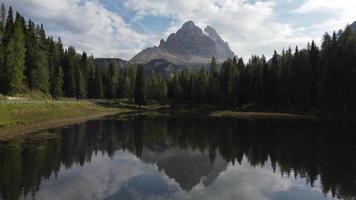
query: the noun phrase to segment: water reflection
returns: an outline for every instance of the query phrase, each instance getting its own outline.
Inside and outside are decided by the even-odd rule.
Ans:
[[[19,138],[0,142],[0,199],[103,199],[107,200],[126,199],[307,199],[356,198],[356,138],[351,130],[296,122],[268,121],[247,121],[220,119],[209,119],[178,117],[157,117],[137,116],[122,120],[112,118],[94,121]]]

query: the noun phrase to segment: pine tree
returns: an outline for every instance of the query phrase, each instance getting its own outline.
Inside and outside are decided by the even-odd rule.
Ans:
[[[310,100],[310,106],[315,106],[319,96],[318,92],[320,91],[321,85],[321,79],[320,74],[321,76],[320,59],[320,54],[319,50],[314,41],[312,41],[311,46],[309,53],[309,63],[311,68],[310,87],[310,92],[309,96]]]
[[[109,98],[117,98],[117,94],[119,79],[119,68],[114,61],[111,61],[109,66],[108,75],[108,95]]]
[[[178,73],[175,73],[169,83],[168,90],[168,96],[172,99],[176,100],[181,99],[182,95],[182,88],[179,80],[179,76]]]
[[[191,78],[190,71],[188,69],[184,69],[178,76],[178,72],[176,75],[178,78],[179,86],[178,91],[180,88],[181,92],[181,98],[185,100],[186,101],[190,101],[192,99],[191,96],[191,89],[192,87],[191,82]]]
[[[6,84],[6,77],[5,60],[5,53],[4,55],[5,50],[5,46],[4,42],[6,31],[6,9],[3,3],[1,4],[0,17],[0,94],[6,92],[4,87]]]
[[[61,66],[60,66],[54,71],[52,80],[53,79],[51,91],[52,97],[58,99],[58,98],[63,96],[63,78],[64,76],[63,71]]]
[[[218,76],[218,65],[216,61],[215,57],[212,57],[212,59],[210,65],[210,74],[212,74],[214,76]]]
[[[89,63],[93,61],[89,61],[94,58],[88,58],[87,53],[85,52],[83,52],[81,56],[80,62],[80,63],[79,67],[82,74],[83,80],[86,90],[88,90],[88,83],[90,75],[90,65]],[[80,58],[80,55],[78,55],[79,56]]]
[[[194,86],[192,89],[192,93],[193,99],[195,102],[196,103],[205,103],[207,102],[207,98],[208,80],[208,74],[203,67],[196,75],[194,78]]]
[[[95,71],[95,76],[93,82],[94,82],[93,86],[94,84],[94,98],[95,98],[99,99],[104,97],[104,90],[103,85],[102,74],[99,68],[98,67]]]
[[[241,57],[238,61],[237,65],[237,69],[239,73],[238,87],[236,93],[237,91],[237,105],[240,106],[241,106],[248,103],[247,100],[248,100],[247,93],[248,88],[247,87],[247,76],[246,71],[245,64],[242,58]]]
[[[230,59],[229,59],[223,63],[221,70],[220,79],[220,83],[222,99],[221,100],[224,106],[229,107],[230,107],[233,105],[234,101],[233,96],[233,92],[234,86],[233,87],[234,82],[234,79],[236,71],[236,67],[232,60]]]
[[[280,56],[278,55],[276,51],[275,50],[271,61],[269,72],[269,75],[268,94],[267,94],[269,98],[268,103],[271,104],[275,105],[279,103],[279,98],[278,100],[279,94],[279,74],[280,70],[279,59]]]
[[[25,54],[26,50],[25,48],[24,33],[22,21],[19,14],[17,14],[12,37],[10,37],[5,50],[5,62],[7,81],[7,92],[10,94],[20,93],[24,91],[25,87],[24,80],[24,72]],[[12,12],[10,8],[9,13],[11,13],[8,18],[11,18]],[[12,20],[8,20],[8,24],[10,24]],[[12,29],[8,29],[8,31]],[[6,25],[9,26],[11,25]]]
[[[15,31],[15,23],[13,18],[13,14],[12,7],[9,7],[8,14],[6,19],[5,32],[3,40],[4,45],[7,46],[7,45],[10,41],[11,37],[12,38]]]
[[[26,63],[25,61],[26,66],[25,73],[27,80],[28,85],[31,90],[39,90],[47,94],[50,90],[50,76],[48,66],[48,51],[46,47],[46,38],[43,27],[37,26],[36,28],[34,24],[30,19],[28,23],[28,27],[26,30]]]
[[[81,71],[78,67],[76,70],[76,98],[78,99],[82,99],[87,97],[87,94],[86,87],[82,72]]]
[[[49,51],[48,62],[49,66],[50,82],[50,92],[53,97],[57,98],[63,95],[63,92],[58,93],[58,80],[59,70],[61,71],[62,75],[63,75],[63,72],[61,64],[62,54],[63,50],[60,44],[56,42],[51,38],[49,46]],[[60,86],[62,91],[63,83],[63,76],[61,78],[62,85]]]
[[[208,99],[209,102],[217,105],[220,97],[220,90],[219,77],[218,66],[216,62],[215,57],[213,57],[210,64],[210,71],[208,81],[208,89],[207,93]]]
[[[76,79],[75,75],[77,74],[76,68],[78,67],[77,58],[77,54],[74,48],[72,47],[70,47],[65,51],[64,56],[63,68],[64,76],[64,91],[67,97],[76,97],[76,91],[77,93],[76,86]]]
[[[138,65],[136,76],[135,86],[135,90],[134,94],[135,102],[140,107],[146,103],[146,88],[144,74],[144,70],[143,65]]]

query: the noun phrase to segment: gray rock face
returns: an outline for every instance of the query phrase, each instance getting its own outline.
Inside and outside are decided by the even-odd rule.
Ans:
[[[149,48],[144,50],[132,58],[130,62],[139,63],[146,63],[154,59],[164,59],[175,64],[208,64],[213,56],[220,62],[222,62],[228,58],[232,58],[234,54],[229,47],[228,43],[225,42],[212,27],[208,26],[203,30],[196,26],[192,21],[188,21],[175,33],[171,34],[166,41],[162,40],[160,41],[160,45],[157,47]]]
[[[169,62],[163,59],[154,59],[156,60],[152,60],[144,65],[144,70],[145,76],[148,76],[152,74],[158,74],[168,78],[168,77],[172,77],[175,72],[179,72],[183,70],[186,67],[181,65],[176,65]]]
[[[351,28],[355,33],[356,31],[356,21],[351,24]]]

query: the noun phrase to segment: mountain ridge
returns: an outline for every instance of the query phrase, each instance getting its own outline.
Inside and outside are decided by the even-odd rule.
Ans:
[[[213,27],[208,26],[203,30],[195,25],[193,21],[186,21],[183,25],[176,33],[173,33],[168,36],[166,41],[161,38],[159,46],[152,47],[144,49],[132,58],[129,62],[138,63],[146,63],[152,60],[159,59],[164,59],[172,63],[189,65],[193,64],[205,64],[209,63],[213,55],[219,63],[229,58],[232,58],[235,54],[230,48],[228,43],[223,40]]]

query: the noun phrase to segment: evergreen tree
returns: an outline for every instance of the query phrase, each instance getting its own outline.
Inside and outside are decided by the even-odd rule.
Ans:
[[[70,47],[65,51],[64,56],[63,68],[64,76],[64,91],[67,97],[76,97],[76,91],[77,93],[76,86],[76,79],[75,75],[78,74],[76,70],[77,66],[78,68],[77,61],[77,54],[74,48],[72,47]]]
[[[216,61],[215,57],[212,57],[212,59],[210,65],[210,74],[214,75],[215,76],[219,75],[218,74],[218,65]]]
[[[207,103],[207,98],[208,80],[208,74],[204,68],[202,68],[196,75],[193,80],[194,80],[192,89],[192,93],[193,101],[196,103]]]
[[[176,100],[181,99],[182,95],[182,89],[181,87],[178,73],[177,72],[172,76],[174,77],[170,80],[168,88],[168,95],[170,99]]]
[[[144,75],[144,70],[143,65],[138,65],[136,76],[135,86],[135,90],[134,94],[135,102],[140,107],[146,103],[146,87]]]
[[[92,84],[94,89],[93,90],[93,98],[99,99],[104,97],[104,93],[103,84],[102,75],[100,69],[96,68],[95,73],[95,75],[92,80],[93,84]]]
[[[190,101],[192,99],[191,96],[191,90],[192,86],[191,81],[191,75],[189,70],[188,69],[184,69],[180,74],[176,73],[178,80],[174,80],[177,82],[179,82],[179,84],[177,83],[175,83],[176,87],[175,91],[179,91],[177,95],[182,97],[182,99],[186,101]],[[170,96],[172,95],[167,95]],[[170,91],[169,93],[171,93]],[[174,94],[173,96],[175,96]]]
[[[239,76],[237,92],[237,105],[241,106],[242,105],[247,104],[247,99],[248,101],[247,94],[247,89],[248,91],[247,84],[247,79],[246,68],[244,62],[242,58],[241,57],[238,61],[237,65],[237,69],[239,72]]]
[[[275,50],[271,61],[271,62],[268,75],[269,77],[268,90],[267,88],[268,92],[267,94],[269,98],[268,99],[268,103],[274,105],[280,104],[279,103],[279,79],[280,65],[279,60],[280,56],[278,55],[276,51]]]
[[[86,87],[83,75],[80,69],[78,67],[76,70],[76,76],[75,74],[76,80],[76,98],[79,99],[86,98],[87,96],[87,87]]]
[[[54,98],[58,99],[58,98],[63,96],[63,78],[64,76],[63,71],[61,66],[60,65],[57,69],[56,68],[54,73],[53,73],[51,93]]]
[[[4,87],[6,84],[6,77],[5,60],[5,53],[4,55],[5,50],[5,46],[4,42],[6,31],[6,9],[4,4],[2,2],[1,6],[0,15],[0,94],[6,92]]]
[[[230,107],[233,105],[234,101],[233,93],[234,85],[234,79],[236,71],[236,67],[234,63],[231,59],[229,59],[223,63],[221,70],[220,83],[222,95],[222,99],[221,100],[224,106],[229,107]]]
[[[111,98],[117,98],[119,78],[119,68],[114,61],[111,61],[109,66],[108,75],[108,97]]]
[[[43,25],[36,27],[37,35],[36,40],[37,38],[38,45],[38,49],[36,53],[36,62],[35,67],[32,72],[33,73],[31,83],[32,81],[32,89],[39,90],[46,94],[49,93],[50,85],[49,80],[50,80],[49,76],[48,63],[48,56],[47,54],[48,50],[46,44],[46,38],[45,33],[43,29]]]
[[[219,76],[218,67],[216,62],[215,57],[213,57],[210,64],[210,72],[208,80],[208,89],[207,94],[209,102],[217,105],[220,97],[220,91]]]
[[[24,79],[24,72],[25,54],[26,50],[25,48],[24,33],[22,21],[19,14],[17,14],[12,37],[10,37],[5,49],[5,61],[6,73],[7,81],[5,87],[8,86],[6,91],[10,94],[19,93],[23,92],[25,88]],[[11,18],[12,12],[10,7],[7,27],[11,26]],[[10,28],[7,28],[7,32],[11,30]]]
[[[48,62],[49,66],[50,82],[50,92],[52,96],[57,98],[63,95],[62,91],[60,91],[62,92],[58,92],[58,80],[59,70],[61,71],[62,75],[63,75],[63,71],[61,66],[61,62],[62,54],[63,50],[60,44],[56,42],[51,38],[49,46],[49,51]],[[61,79],[62,85],[60,86],[62,90],[63,85],[63,76],[60,79]]]

